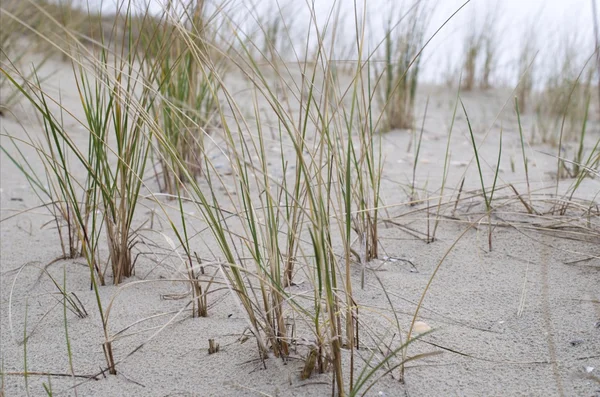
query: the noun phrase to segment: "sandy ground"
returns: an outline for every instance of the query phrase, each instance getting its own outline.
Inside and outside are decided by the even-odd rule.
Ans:
[[[409,326],[415,307],[428,281],[447,251],[460,239],[439,268],[419,316],[435,330],[410,347],[409,354],[437,351],[442,354],[409,363],[404,384],[399,383],[397,370],[383,377],[367,395],[389,396],[600,396],[600,241],[597,234],[586,233],[583,224],[600,230],[598,211],[584,220],[579,209],[570,210],[566,217],[528,216],[512,191],[505,187],[497,192],[498,208],[494,215],[493,250],[488,249],[487,225],[476,226],[462,234],[484,212],[481,197],[471,193],[480,187],[465,119],[459,112],[451,144],[450,166],[445,195],[454,195],[465,175],[464,197],[457,207],[444,208],[434,243],[424,241],[434,224],[436,208],[427,216],[424,206],[396,205],[407,202],[414,158],[407,148],[412,135],[406,131],[393,131],[382,137],[386,161],[382,197],[389,207],[383,217],[390,221],[380,227],[381,258],[368,265],[364,289],[360,289],[361,267],[354,267],[355,297],[362,313],[364,340],[358,355],[368,361],[375,339],[389,332],[392,305],[404,330]],[[184,284],[165,280],[172,277],[180,265],[173,256],[163,260],[149,242],[165,247],[165,241],[156,231],[169,235],[171,229],[154,214],[157,205],[143,200],[135,222],[139,225],[153,218],[153,231],[144,231],[136,273],[120,287],[106,286],[100,290],[104,305],[112,304],[108,330],[114,335],[121,333],[114,346],[119,376],[99,376],[94,380],[40,374],[69,374],[67,334],[75,373],[82,376],[98,374],[103,363],[101,322],[89,284],[89,271],[83,260],[52,261],[61,255],[58,238],[50,217],[15,166],[1,154],[0,325],[3,379],[6,396],[46,396],[42,383],[51,384],[55,395],[102,396],[329,396],[332,374],[315,375],[305,382],[299,379],[304,351],[293,352],[287,361],[271,358],[261,365],[254,340],[245,338],[247,320],[226,289],[209,295],[209,317],[194,319],[184,310],[185,300],[166,299],[169,295],[185,292]],[[516,118],[510,106],[512,95],[508,89],[463,94],[479,142],[487,135],[481,149],[487,181],[491,181],[498,152],[499,128],[505,132],[498,187],[513,183],[522,194],[526,189]],[[422,121],[426,99],[430,97],[416,179],[419,198],[437,197],[441,185],[443,164],[455,90],[437,87],[424,87],[418,99],[416,116]],[[555,193],[556,159],[544,153],[557,153],[551,146],[537,144],[527,147],[532,188],[540,210],[548,208],[542,201]],[[25,106],[0,119],[3,134],[42,136],[32,110]],[[55,62],[45,66],[57,71],[48,86],[61,91],[67,108],[79,109],[70,69]],[[82,319],[65,312],[48,273],[79,298],[90,315]],[[600,179],[586,179],[575,196],[582,209],[599,203]],[[210,236],[200,235],[191,240],[193,248],[209,258]],[[197,231],[203,226],[191,204],[184,208]],[[72,135],[77,142],[85,143],[85,130],[72,121]],[[587,148],[599,138],[598,123],[590,124]],[[208,355],[208,339],[215,339],[222,348],[217,354]],[[35,167],[42,168],[32,150],[23,148]],[[559,193],[568,188],[572,180],[561,180]],[[533,118],[526,114],[523,122],[528,132]],[[307,288],[299,273],[297,291]],[[5,135],[1,145],[13,151]],[[275,159],[280,155],[275,145],[270,149]],[[25,362],[32,375],[23,377]]]

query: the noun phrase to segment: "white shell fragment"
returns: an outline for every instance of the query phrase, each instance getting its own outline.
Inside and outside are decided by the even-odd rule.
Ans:
[[[432,329],[427,323],[420,321],[416,321],[414,324],[413,328],[413,332],[421,334],[421,333],[425,333],[431,330]]]

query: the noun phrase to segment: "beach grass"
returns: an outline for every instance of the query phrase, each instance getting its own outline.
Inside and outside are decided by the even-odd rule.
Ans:
[[[366,2],[353,4],[353,39],[344,41],[339,5],[320,15],[312,2],[306,5],[309,16],[300,42],[291,34],[294,15],[282,5],[268,13],[240,20],[239,10],[226,2],[214,5],[201,0],[182,3],[169,0],[157,14],[120,1],[115,15],[79,11],[76,26],[60,21],[74,7],[64,4],[60,14],[31,2],[42,23],[31,27],[23,21],[23,9],[2,8],[2,17],[16,27],[13,35],[2,35],[1,83],[15,90],[2,109],[26,102],[40,120],[43,136],[7,134],[1,150],[25,178],[56,224],[63,260],[85,259],[103,338],[99,340],[105,359],[101,372],[116,375],[120,364],[165,330],[184,312],[203,320],[217,291],[227,291],[240,310],[258,350],[257,358],[265,368],[269,358],[301,360],[301,380],[308,380],[314,373],[327,374],[332,395],[365,395],[383,378],[397,373],[403,382],[407,363],[440,354],[440,350],[408,353],[431,333],[419,314],[437,273],[463,237],[487,220],[488,252],[492,252],[493,230],[510,224],[498,221],[495,214],[513,203],[522,203],[528,216],[541,216],[540,209],[552,201],[564,216],[585,178],[598,178],[600,138],[590,150],[588,144],[595,71],[585,67],[573,70],[574,57],[565,52],[563,68],[546,82],[544,98],[552,105],[537,101],[537,114],[553,114],[554,122],[541,137],[557,146],[556,192],[552,198],[537,196],[530,183],[530,163],[521,119],[523,107],[532,107],[535,47],[524,44],[520,52],[519,83],[506,103],[514,103],[527,192],[526,199],[501,176],[506,133],[501,125],[491,165],[480,150],[489,134],[480,141],[461,92],[492,87],[499,47],[492,15],[480,32],[471,31],[466,41],[465,58],[446,138],[441,184],[435,193],[419,186],[418,162],[424,155],[430,97],[426,100],[420,129],[414,125],[423,49],[470,1],[464,3],[428,36],[432,7],[426,1],[390,14],[382,38],[370,43]],[[392,223],[386,211],[406,208],[426,223],[426,244],[435,243],[438,226],[450,218],[463,228],[436,263],[409,315],[408,327],[402,327],[388,289],[371,266],[382,260],[381,228]],[[125,289],[173,282],[186,285],[184,304],[142,344],[124,353],[115,349],[127,334],[111,329],[111,313],[120,302],[117,298]],[[31,72],[22,71],[22,57],[10,48],[18,37],[60,51],[76,85],[77,109],[69,107],[42,74],[46,54]],[[410,129],[414,151],[407,196],[388,204],[382,192],[386,171],[386,134],[395,134]],[[448,196],[453,132],[463,114],[477,190],[464,190],[465,176]],[[162,248],[177,270],[170,279],[136,279],[136,258],[157,256],[139,249],[153,232],[163,236]],[[68,292],[65,269],[62,284],[46,272],[60,296],[69,372],[75,380],[76,369],[68,312],[82,320],[89,315],[77,295]],[[370,305],[359,300],[367,278],[376,278],[389,306],[382,315],[391,331],[374,332],[369,323]],[[153,230],[153,221],[139,222],[139,215],[151,203],[168,230]],[[26,302],[23,347],[25,392],[30,393]],[[566,140],[577,142],[571,162],[561,151]],[[572,206],[591,218],[595,211],[593,203]],[[557,194],[562,177],[574,179],[566,194]],[[197,238],[211,243],[207,253],[197,254]],[[43,168],[41,173],[24,150],[34,150]],[[341,44],[354,58],[340,63],[338,55]],[[84,141],[74,136],[72,124],[86,133]],[[110,299],[104,295],[109,279],[115,286]],[[50,379],[43,386],[47,395],[54,394]],[[44,37],[42,32],[52,26],[57,35]],[[221,349],[209,338],[212,354]],[[486,178],[486,165],[493,171],[492,179]],[[464,203],[484,211],[462,209]],[[231,81],[243,79],[242,90]],[[138,322],[155,320],[156,313]],[[578,125],[578,133],[571,133],[571,125]],[[588,221],[587,231],[598,226]]]

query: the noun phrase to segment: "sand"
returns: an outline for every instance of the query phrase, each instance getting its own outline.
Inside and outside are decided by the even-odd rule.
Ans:
[[[381,256],[365,269],[365,288],[360,289],[361,267],[354,265],[355,298],[361,309],[365,335],[386,335],[394,306],[402,329],[407,329],[422,292],[447,251],[459,239],[436,273],[418,318],[435,330],[410,347],[409,354],[432,352],[442,353],[409,363],[404,384],[398,381],[398,369],[386,375],[367,393],[376,396],[600,396],[600,222],[597,211],[586,220],[575,208],[565,216],[528,216],[513,192],[505,187],[496,194],[502,205],[494,214],[493,249],[489,252],[487,226],[467,227],[484,212],[480,195],[472,193],[480,188],[465,118],[459,113],[451,144],[451,155],[446,195],[455,194],[465,174],[464,195],[474,197],[444,211],[433,243],[424,241],[435,220],[435,208],[427,218],[423,203],[413,206],[407,204],[414,157],[407,149],[412,134],[408,131],[393,131],[383,136],[385,163],[382,196],[389,208],[380,230]],[[118,287],[110,285],[99,288],[104,305],[112,304],[108,327],[112,335],[120,333],[113,345],[118,363],[116,376],[100,373],[104,362],[101,322],[89,284],[89,270],[83,259],[53,261],[62,254],[52,219],[17,168],[1,153],[0,291],[1,361],[6,396],[45,396],[43,383],[51,385],[55,396],[325,396],[331,393],[331,373],[316,374],[303,382],[299,377],[306,351],[299,347],[286,361],[272,357],[261,363],[254,339],[248,334],[246,317],[226,288],[209,295],[209,317],[192,319],[183,299],[166,299],[186,291],[184,283],[169,281],[181,266],[173,255],[164,259],[169,246],[160,233],[172,234],[151,201],[143,199],[135,220],[137,226],[153,218],[152,231],[144,229],[135,275]],[[523,195],[527,190],[511,91],[499,89],[462,95],[479,143],[488,135],[481,147],[486,180],[491,181],[498,152],[499,131],[502,127],[504,143],[498,186],[513,184]],[[454,105],[455,89],[443,87],[422,87],[417,102],[417,118],[422,121],[426,99],[430,98],[416,176],[419,198],[436,197],[440,188],[448,130]],[[555,191],[556,166],[555,147],[537,142],[527,147],[532,188],[537,198],[550,197]],[[42,131],[30,106],[23,105],[1,118],[2,146],[15,153],[4,133],[25,138],[24,130],[37,140]],[[69,66],[54,60],[43,67],[54,74],[47,86],[62,94],[65,106],[82,116]],[[79,298],[89,315],[82,319],[65,310],[48,273]],[[575,195],[577,203],[599,205],[600,179],[586,179]],[[366,337],[357,354],[359,371],[370,357],[374,342]],[[200,235],[191,240],[194,249],[209,258],[210,236]],[[600,135],[597,120],[590,124],[585,147],[590,148]],[[75,141],[85,145],[85,130],[68,120]],[[192,204],[184,208],[196,230],[203,226]],[[42,166],[30,147],[22,149],[39,172]],[[220,352],[208,355],[209,338],[220,344]],[[76,379],[66,375],[70,373],[67,332]],[[529,133],[534,116],[526,113],[523,124]],[[564,178],[558,187],[561,194],[574,181]],[[299,275],[297,293],[308,287]],[[276,145],[269,149],[275,160],[279,155]],[[575,143],[565,145],[571,156]],[[568,228],[555,227],[568,219]],[[30,375],[24,378],[25,362]],[[150,177],[148,187],[157,188]]]

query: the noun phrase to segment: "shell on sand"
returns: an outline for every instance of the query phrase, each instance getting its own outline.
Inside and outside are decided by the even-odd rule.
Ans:
[[[413,326],[413,332],[421,334],[430,331],[432,328],[426,323],[422,321],[416,321]]]

